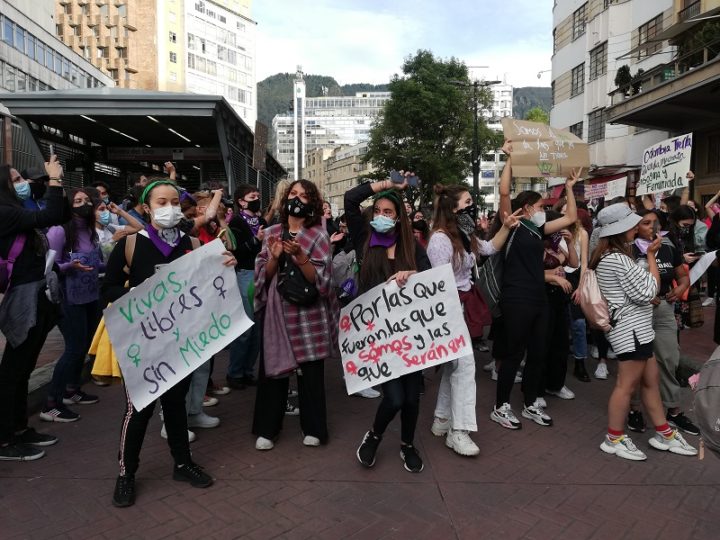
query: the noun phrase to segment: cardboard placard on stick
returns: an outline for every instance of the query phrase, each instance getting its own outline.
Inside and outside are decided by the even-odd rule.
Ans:
[[[473,353],[471,340],[465,321],[451,264],[448,264],[412,275],[402,288],[394,281],[379,285],[359,297],[342,310],[339,327],[342,363],[347,392],[351,394],[409,373],[438,365]]]
[[[578,137],[566,130],[553,128],[547,125],[537,122],[524,121],[507,117],[502,119],[503,130],[505,138],[512,141],[512,168],[514,177],[568,177],[574,169],[582,168],[586,172],[590,164],[588,145]]]

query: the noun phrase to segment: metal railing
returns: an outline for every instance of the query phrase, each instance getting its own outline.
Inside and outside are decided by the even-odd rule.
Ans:
[[[679,12],[678,13],[678,22],[683,22],[689,19],[699,15],[701,10],[701,0],[697,0],[686,7]]]

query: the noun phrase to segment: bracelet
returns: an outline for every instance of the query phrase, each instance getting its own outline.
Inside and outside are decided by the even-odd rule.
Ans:
[[[310,260],[309,256],[307,256],[305,261],[301,263],[296,263],[300,266],[303,266],[309,262]]]

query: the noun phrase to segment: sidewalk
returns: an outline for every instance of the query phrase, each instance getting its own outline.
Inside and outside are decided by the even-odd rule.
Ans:
[[[649,456],[648,462],[633,463],[602,453],[598,448],[606,429],[606,402],[614,379],[583,384],[568,376],[568,384],[578,395],[573,402],[547,398],[555,426],[547,429],[524,420],[522,431],[506,431],[489,420],[495,387],[485,373],[478,372],[478,433],[474,437],[482,450],[479,458],[460,458],[429,432],[440,374],[428,373],[427,393],[422,399],[416,444],[426,464],[422,474],[406,473],[399,456],[399,418],[391,425],[381,445],[375,467],[367,471],[357,463],[354,451],[371,422],[379,401],[346,396],[338,362],[326,362],[330,443],[320,448],[303,448],[298,418],[289,416],[275,450],[256,452],[250,431],[255,390],[234,391],[207,412],[223,419],[219,429],[199,431],[193,458],[218,480],[208,490],[198,490],[171,480],[171,461],[166,442],[159,437],[160,423],[156,415],[147,434],[138,478],[138,497],[135,507],[115,510],[110,504],[117,468],[117,444],[124,403],[121,387],[86,388],[102,397],[99,405],[74,408],[83,415],[79,422],[64,425],[40,423],[35,416],[30,424],[62,437],[58,446],[48,448],[46,458],[30,463],[0,463],[0,536],[4,538],[191,538],[322,538],[326,539],[425,538],[535,538],[712,539],[720,526],[720,459],[708,452],[704,460],[656,452],[648,447],[649,432],[634,439]],[[682,333],[683,352],[702,360],[713,350],[711,316],[702,328]],[[227,359],[224,353],[216,364],[216,380],[222,380]],[[517,385],[512,397],[516,409],[521,403]],[[478,358],[479,367],[489,358]]]

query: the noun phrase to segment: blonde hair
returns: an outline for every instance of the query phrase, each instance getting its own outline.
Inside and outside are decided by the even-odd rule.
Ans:
[[[292,183],[289,179],[282,179],[277,183],[274,196],[270,205],[264,217],[267,223],[270,223],[279,212],[282,201],[285,195]]]

